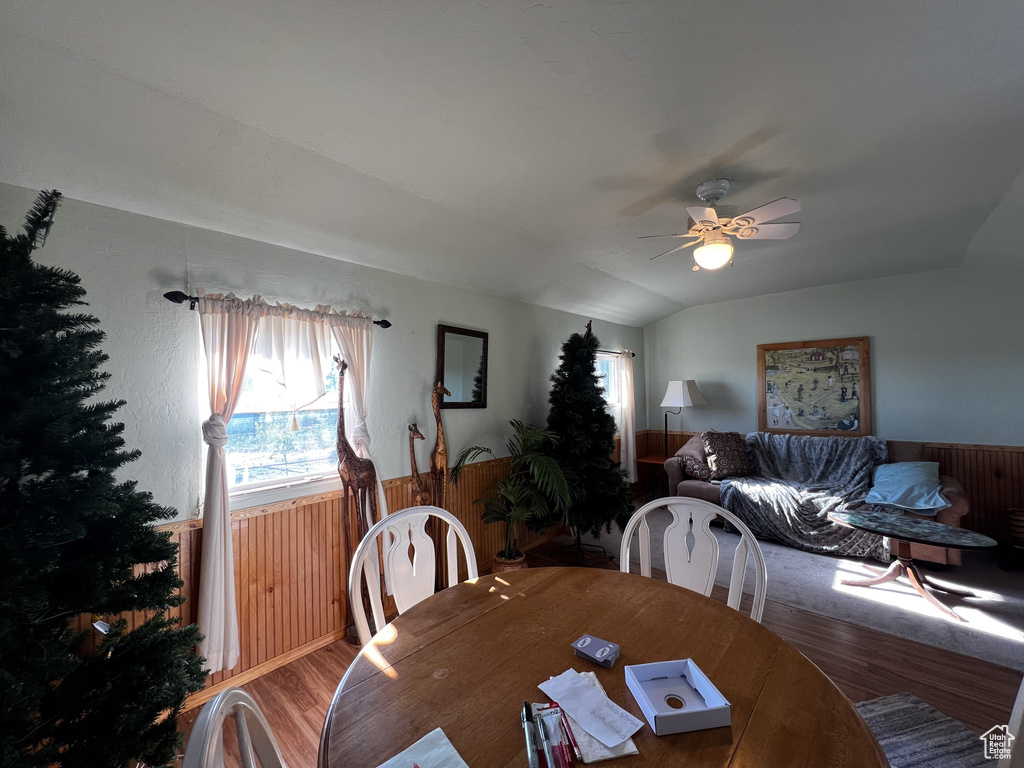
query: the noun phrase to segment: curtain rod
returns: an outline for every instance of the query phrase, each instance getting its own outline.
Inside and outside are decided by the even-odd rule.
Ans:
[[[189,309],[194,310],[199,299],[197,296],[191,296],[179,291],[174,291],[163,294],[164,298],[176,304],[182,304],[187,300],[189,303]],[[385,329],[391,327],[392,323],[385,319],[371,321],[375,324]]]
[[[597,351],[600,353],[616,355],[621,354],[621,350],[617,351],[610,350],[598,349]],[[630,356],[635,358],[636,354],[631,351]]]

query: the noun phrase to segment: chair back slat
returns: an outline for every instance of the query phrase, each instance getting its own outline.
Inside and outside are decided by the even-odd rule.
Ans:
[[[433,541],[426,531],[427,515],[414,515],[391,521],[388,528],[393,537],[386,556],[392,579],[393,596],[399,613],[404,612],[433,593],[435,584],[435,549]]]
[[[664,534],[664,552],[667,578],[670,582],[709,596],[713,585],[719,557],[719,543],[708,527],[715,514],[702,508],[695,508],[688,505],[666,505],[673,518]]]
[[[650,529],[646,517],[641,519],[639,531],[639,541],[640,559],[641,575],[651,577],[651,566]]]
[[[380,555],[379,538],[387,542],[383,557],[386,570],[390,575],[392,592],[397,610],[401,614],[433,593],[435,586],[436,547],[427,530],[427,524],[431,517],[448,526],[445,538],[447,587],[458,583],[458,546],[461,541],[469,580],[477,578],[478,570],[475,553],[468,533],[458,518],[445,510],[431,506],[419,506],[401,510],[385,517],[370,529],[357,549],[352,561],[349,577],[349,592],[353,621],[362,644],[368,643],[373,634],[385,626],[386,620],[383,608],[377,559]],[[370,627],[363,602],[363,586],[368,595],[374,627]]]
[[[668,497],[649,503],[635,512],[624,530],[620,552],[620,571],[630,572],[630,548],[635,534],[639,540],[640,573],[644,576],[651,576],[651,532],[647,517],[651,512],[666,510],[672,517],[663,534],[663,546],[666,577],[669,582],[709,596],[714,586],[720,555],[720,547],[717,537],[710,531],[710,524],[717,516],[725,519],[739,530],[740,534],[729,582],[728,606],[738,610],[741,604],[748,560],[753,560],[755,578],[751,618],[760,622],[763,613],[767,575],[762,553],[756,539],[744,523],[737,516],[721,507],[702,500],[683,497]]]
[[[447,565],[447,584],[450,586],[458,583],[458,558],[457,535],[453,527],[449,525],[447,528],[447,534],[445,540],[445,550]]]

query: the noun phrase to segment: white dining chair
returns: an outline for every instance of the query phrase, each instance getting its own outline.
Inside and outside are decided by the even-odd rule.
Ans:
[[[740,538],[735,551],[727,604],[732,608],[740,610],[748,557],[753,560],[755,580],[750,617],[760,623],[764,607],[767,571],[758,542],[749,529],[737,516],[721,507],[699,499],[680,497],[667,497],[648,503],[634,513],[623,532],[620,554],[620,571],[629,573],[630,569],[630,550],[634,533],[639,540],[640,573],[651,577],[651,532],[647,518],[650,513],[665,509],[673,517],[662,535],[666,576],[669,582],[709,596],[715,583],[720,551],[719,542],[708,526],[716,516],[722,517],[738,529]]]
[[[1007,734],[1013,738],[1010,739],[1011,747],[1010,755],[1000,759],[997,768],[1024,768],[1024,679],[1022,679],[1007,725]]]
[[[285,763],[266,719],[256,702],[245,690],[231,686],[205,704],[191,732],[183,758],[182,768],[221,768],[225,767],[223,729],[225,719],[229,716],[234,718],[241,760],[243,768],[287,768]]]
[[[453,514],[434,506],[418,506],[401,510],[385,517],[371,528],[358,546],[352,561],[349,577],[349,600],[360,643],[365,645],[386,623],[380,586],[379,557],[383,557],[385,570],[388,574],[399,615],[435,592],[435,545],[426,529],[427,521],[434,517],[448,524],[445,540],[447,587],[458,583],[458,542],[462,544],[469,580],[479,577],[474,549],[467,530]],[[369,625],[362,597],[362,588],[365,584],[374,624],[373,631]]]

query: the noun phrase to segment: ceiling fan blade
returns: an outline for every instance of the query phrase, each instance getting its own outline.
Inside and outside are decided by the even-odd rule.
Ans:
[[[696,224],[709,223],[715,225],[719,224],[719,219],[714,209],[710,207],[698,206],[689,206],[684,208]]]
[[[740,215],[734,218],[734,223],[738,223],[742,220],[745,222],[739,225],[759,224],[801,211],[799,202],[791,198],[781,198]],[[749,224],[744,221],[749,219]]]
[[[647,236],[639,236],[638,239],[664,238],[669,237],[677,238],[682,237],[691,237],[695,235],[688,233],[684,233],[680,234],[653,235]]]
[[[800,223],[795,222],[791,223],[775,223],[761,224],[740,230],[736,235],[739,239],[788,239],[797,233],[800,227]]]
[[[689,243],[687,243],[657,255],[651,258],[650,261],[660,257],[686,248],[694,245],[698,242],[700,242],[700,238]]]

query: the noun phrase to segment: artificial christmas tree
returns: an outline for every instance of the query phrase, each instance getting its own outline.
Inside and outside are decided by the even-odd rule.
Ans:
[[[607,412],[603,386],[596,371],[596,358],[599,342],[588,323],[585,334],[572,334],[563,345],[560,365],[552,377],[547,428],[560,438],[551,453],[569,476],[573,478],[574,500],[562,521],[572,529],[577,550],[583,558],[582,534],[587,533],[599,539],[602,530],[609,532],[613,521],[623,528],[633,508],[625,471],[612,459],[616,426],[614,418]]]
[[[123,401],[96,401],[109,375],[98,370],[107,358],[98,348],[104,337],[94,316],[66,311],[81,304],[85,293],[75,273],[34,263],[31,254],[45,239],[61,196],[55,191],[41,193],[26,221],[25,233],[12,236],[0,229],[0,477],[0,766],[87,766],[166,765],[174,758],[179,739],[175,723],[186,696],[202,687],[206,674],[193,648],[201,638],[195,625],[180,627],[165,611],[183,602],[174,592],[182,584],[175,571],[178,546],[151,524],[174,516],[174,510],[157,505],[132,482],[119,482],[113,473],[140,454],[123,449],[122,424],[107,422]],[[102,639],[93,650],[87,632],[76,631],[82,614],[93,615]],[[144,611],[133,631],[116,614]]]

